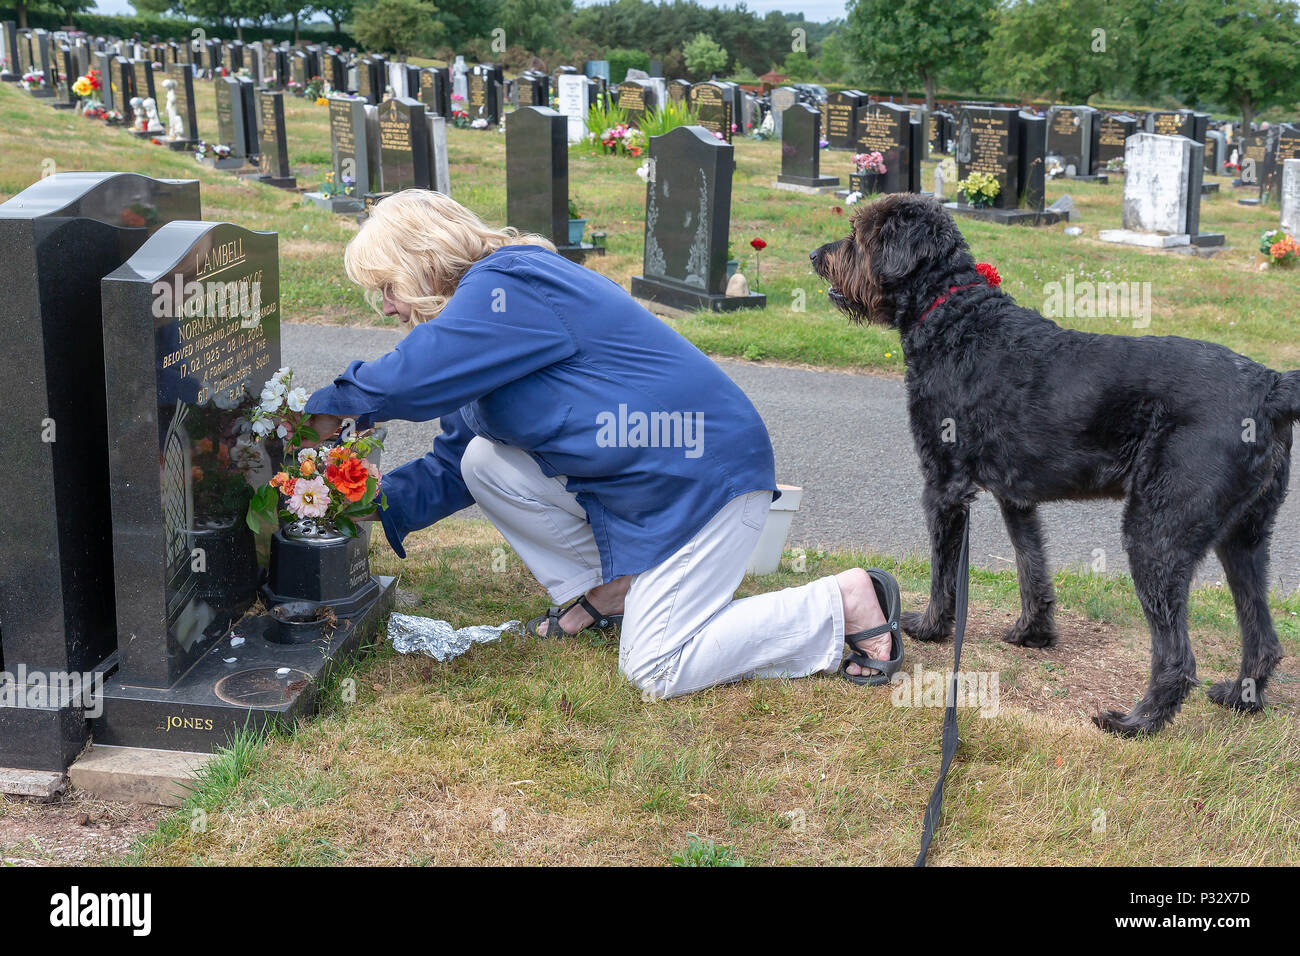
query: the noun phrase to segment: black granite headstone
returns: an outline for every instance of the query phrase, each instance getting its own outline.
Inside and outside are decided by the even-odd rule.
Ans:
[[[603,250],[589,243],[570,243],[569,236],[568,118],[564,115],[544,106],[524,106],[506,116],[506,159],[507,223],[523,232],[540,234],[554,243],[561,254],[578,262],[592,254],[603,254]]]
[[[990,107],[967,107],[962,110],[958,122],[956,157],[959,181],[965,180],[972,172],[989,173],[997,179],[1000,189],[991,206],[998,209],[1016,209],[1020,191],[1019,172],[1019,138],[1018,110],[1012,108]]]
[[[397,97],[383,101],[378,108],[380,179],[383,192],[390,193],[409,188],[432,188],[432,175],[429,162],[428,131],[424,116],[424,106],[416,99]]]
[[[1107,115],[1099,121],[1096,143],[1094,171],[1104,172],[1109,162],[1116,159],[1123,160],[1125,153],[1125,144],[1128,137],[1138,132],[1139,125],[1137,119],[1126,114]]]
[[[766,305],[765,295],[754,293],[744,296],[725,296],[732,177],[735,169],[734,148],[700,126],[682,126],[649,140],[651,174],[647,184],[643,275],[631,278],[631,292],[636,297],[675,309],[724,311]]]
[[[175,81],[175,107],[182,119],[182,137],[177,140],[169,140],[169,147],[179,150],[186,149],[194,145],[198,140],[197,117],[193,83],[195,77],[192,70],[187,64],[172,64],[167,67],[167,77]]]
[[[1085,177],[1092,174],[1092,119],[1096,112],[1094,108],[1083,106],[1056,106],[1049,110],[1047,116],[1047,154],[1061,163],[1064,175],[1070,177]]]
[[[1300,158],[1300,128],[1290,124],[1281,124],[1269,128],[1261,180],[1261,200],[1277,206],[1281,206],[1283,162],[1288,159]]]
[[[732,128],[735,122],[730,94],[717,82],[702,82],[690,87],[690,102],[696,113],[698,125],[718,135],[728,143],[732,143]],[[623,97],[620,93],[620,106]]]
[[[857,151],[863,153],[880,152],[886,167],[885,173],[877,175],[874,180],[875,189],[857,190],[863,192],[900,192],[919,191],[918,184],[913,182],[911,112],[905,107],[891,103],[877,103],[860,108],[853,127],[859,134],[856,144]]]
[[[329,103],[332,161],[336,184],[341,188],[350,185],[353,195],[359,198],[368,193],[379,191],[380,185],[377,179],[378,165],[378,144],[370,140],[364,101],[331,97]]]
[[[168,225],[101,283],[104,345],[112,374],[108,376],[109,451],[118,634],[132,637],[119,642],[121,684],[162,689],[173,686],[253,602],[259,581],[255,542],[243,518],[255,486],[266,479],[254,450],[241,443],[241,420],[280,363],[279,281],[276,234],[251,232],[229,223],[178,222]]]
[[[500,93],[498,86],[497,71],[492,66],[480,64],[475,66],[467,76],[468,90],[467,98],[468,102],[467,110],[472,124],[476,120],[487,120],[487,128],[495,127],[499,122],[501,112]]]
[[[832,93],[822,105],[823,123],[823,131],[831,149],[844,150],[856,150],[862,134],[859,126],[861,110],[868,105],[869,98],[865,93],[855,90],[845,90]]]
[[[797,102],[787,108],[782,119],[782,168],[777,182],[812,189],[822,189],[837,186],[839,182],[837,177],[821,176],[820,171],[820,160],[821,116],[819,111],[806,104]]]
[[[117,268],[165,222],[201,217],[198,181],[160,181],[129,173],[72,172],[46,177],[0,206],[0,246],[6,253],[0,266],[5,294],[0,297],[0,331],[9,341],[10,374],[0,377],[0,399],[7,411],[0,419],[0,444],[25,476],[10,489],[10,509],[0,527],[0,668],[13,675],[21,664],[28,674],[90,671],[101,668],[117,647],[108,458],[109,405],[105,402],[105,380],[121,374],[110,353],[107,365],[100,325],[100,278]],[[16,710],[0,706],[0,766],[63,771],[86,741],[84,717],[67,709]]]
[[[259,94],[259,109],[261,124],[259,139],[259,181],[282,188],[295,189],[297,184],[289,163],[284,115],[283,91],[261,90]]]
[[[0,68],[0,82],[17,82],[22,78],[18,69],[20,59],[19,56],[17,27],[15,21],[11,20],[0,21],[0,57],[4,58],[3,68]]]

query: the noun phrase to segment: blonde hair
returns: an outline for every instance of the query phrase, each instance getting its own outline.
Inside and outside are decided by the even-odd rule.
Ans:
[[[347,277],[364,289],[371,304],[379,310],[383,294],[410,305],[412,322],[425,322],[435,317],[446,305],[466,271],[478,261],[504,245],[538,245],[555,252],[554,244],[538,234],[521,234],[514,228],[492,229],[468,209],[443,194],[423,189],[406,189],[387,197],[373,207],[358,234],[348,244],[343,255]]]

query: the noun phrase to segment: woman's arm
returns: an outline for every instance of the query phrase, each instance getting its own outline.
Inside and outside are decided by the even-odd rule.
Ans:
[[[425,422],[448,414],[500,387],[573,355],[577,347],[564,324],[523,274],[508,274],[494,268],[477,268],[467,275],[441,315],[417,326],[390,352],[371,362],[354,361],[335,383],[313,393],[306,406],[307,413],[357,418],[358,428],[368,427],[374,420],[400,419]]]
[[[441,417],[442,432],[434,441],[433,449],[423,457],[396,468],[382,477],[382,494],[387,497],[388,508],[378,511],[386,536],[395,553],[402,558],[406,556],[402,543],[405,536],[413,531],[424,528],[472,504],[473,500],[461,476],[460,462],[466,446],[474,436],[459,411]]]

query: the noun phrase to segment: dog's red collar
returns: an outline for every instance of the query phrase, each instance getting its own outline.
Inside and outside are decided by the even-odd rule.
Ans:
[[[974,282],[963,285],[950,286],[946,293],[938,295],[918,320],[918,325],[937,307],[947,301],[952,294],[984,283],[992,287],[999,287],[1001,278],[995,267],[988,263],[976,263],[976,271],[981,275],[981,281]]]

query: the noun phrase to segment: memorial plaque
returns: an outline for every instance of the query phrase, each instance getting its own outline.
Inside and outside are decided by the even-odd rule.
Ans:
[[[1138,120],[1126,114],[1105,116],[1100,122],[1097,142],[1096,169],[1103,172],[1107,164],[1114,159],[1124,159],[1126,139],[1138,131]]]
[[[167,76],[175,81],[175,107],[182,119],[182,135],[180,139],[168,142],[173,148],[182,149],[198,141],[198,134],[193,84],[194,74],[187,64],[173,64],[167,67]]]
[[[279,285],[276,234],[252,232],[228,223],[174,222],[159,229],[128,261],[101,281],[104,345],[112,374],[107,377],[109,455],[117,631],[132,638],[119,642],[121,684],[149,688],[170,688],[212,647],[255,600],[259,580],[255,541],[243,518],[254,489],[270,474],[240,425],[243,417],[256,402],[262,385],[280,366]]]
[[[1019,171],[1018,110],[998,107],[966,107],[961,112],[958,123],[956,154],[959,181],[966,179],[971,172],[991,173],[997,180],[1001,189],[991,206],[1000,209],[1015,209],[1018,205],[1020,186],[1018,179]]]
[[[0,656],[10,676],[24,667],[30,680],[55,672],[86,672],[99,668],[117,647],[108,458],[109,405],[105,401],[105,378],[121,374],[116,365],[105,363],[105,343],[100,324],[100,278],[120,266],[159,226],[173,219],[200,219],[198,181],[157,181],[131,173],[70,172],[47,176],[0,206],[0,241],[4,295],[0,297],[0,332],[8,339],[11,373],[0,377],[0,399],[7,411],[0,419],[0,445],[25,477],[11,487],[8,515],[0,525]],[[37,711],[0,705],[0,766],[63,771],[85,744],[85,716],[58,709]]]
[[[858,118],[852,126],[860,134],[855,147],[861,153],[880,152],[886,167],[886,172],[877,178],[878,189],[871,191],[892,192],[920,191],[912,181],[911,114],[906,107],[890,103],[878,103],[858,109]]]
[[[419,101],[404,97],[386,100],[378,106],[378,120],[381,187],[386,194],[409,188],[432,188],[432,183],[429,160],[428,129],[424,117],[424,106]]]
[[[368,135],[365,102],[358,100],[331,97],[329,104],[332,162],[336,183],[342,187],[350,184],[355,198],[380,189],[377,179],[378,161],[377,144],[372,142]]]
[[[691,89],[691,104],[698,116],[697,124],[718,135],[728,143],[732,143],[732,127],[734,123],[731,99],[727,91],[715,82],[696,83]]]
[[[485,119],[489,128],[498,125],[500,114],[500,93],[495,69],[485,65],[478,65],[469,73],[468,84],[467,111],[471,120]]]
[[[1092,120],[1095,110],[1085,106],[1053,107],[1047,113],[1047,152],[1050,157],[1055,157],[1063,166],[1065,175],[1071,177],[1092,175]]]
[[[290,167],[287,146],[287,136],[284,121],[283,91],[262,90],[259,94],[261,126],[259,141],[259,171],[261,180],[283,188],[296,188],[296,182]]]
[[[1261,200],[1274,204],[1279,204],[1281,200],[1282,178],[1282,165],[1286,160],[1300,158],[1300,129],[1290,124],[1283,124],[1270,128],[1266,146],[1266,151],[1261,182]]]
[[[1269,133],[1265,132],[1253,132],[1242,135],[1239,142],[1239,150],[1240,180],[1243,185],[1261,185],[1269,150]]]
[[[590,82],[585,76],[574,74],[565,74],[557,77],[558,92],[557,97],[559,112],[567,117],[567,138],[570,143],[581,142],[587,136],[587,118],[589,111],[589,98]]]
[[[866,107],[869,99],[867,94],[854,90],[832,93],[823,105],[823,131],[831,149],[844,150],[852,150],[857,148],[861,135],[858,124],[862,109]]]
[[[1282,228],[1294,236],[1300,232],[1300,159],[1285,159],[1282,164],[1280,206],[1281,204],[1281,215],[1280,220]]]
[[[0,82],[18,82],[21,78],[19,67],[18,35],[15,20],[0,21],[0,55],[3,59],[3,68],[0,68]]]

